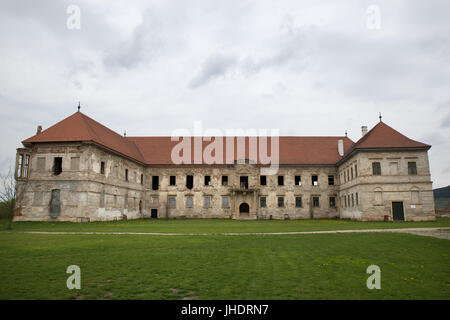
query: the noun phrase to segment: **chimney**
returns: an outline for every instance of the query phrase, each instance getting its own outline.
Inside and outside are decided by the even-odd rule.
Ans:
[[[40,125],[37,126],[37,130],[36,134],[38,134],[42,132],[42,126]]]
[[[367,127],[368,126],[362,126],[361,128],[362,134],[362,136],[366,136],[364,135],[367,134],[367,130],[368,132]]]
[[[344,150],[343,141],[344,140],[340,139],[338,141],[338,152],[341,157],[344,155]]]

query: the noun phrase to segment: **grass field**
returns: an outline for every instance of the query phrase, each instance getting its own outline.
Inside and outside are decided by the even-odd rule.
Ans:
[[[425,222],[366,222],[336,219],[296,220],[263,220],[245,221],[226,219],[145,219],[125,221],[81,223],[61,222],[15,222],[13,225],[13,231],[65,231],[69,232],[78,231],[90,231],[105,232],[109,231],[126,232],[164,232],[187,233],[213,233],[236,232],[284,232],[307,231],[338,230],[373,229],[396,228],[439,227],[450,227],[450,218],[439,218],[435,221]],[[6,230],[7,220],[0,220],[0,230]]]
[[[334,220],[288,221],[169,220],[79,224],[61,223],[15,223],[12,232],[0,232],[0,299],[450,299],[450,244],[448,240],[405,234],[392,234],[386,233],[299,235],[196,236],[89,235],[51,234],[24,234],[17,231],[28,230],[55,231],[141,231],[164,232],[235,232],[296,231],[393,227],[448,226],[450,219],[440,219],[435,223],[366,223]],[[381,290],[369,290],[366,286],[366,268],[374,263],[381,268]],[[70,265],[78,265],[81,269],[81,290],[68,290],[66,268]]]

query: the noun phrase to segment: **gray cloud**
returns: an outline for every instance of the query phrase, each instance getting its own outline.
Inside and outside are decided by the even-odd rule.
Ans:
[[[218,53],[214,53],[207,58],[203,64],[201,69],[199,73],[190,81],[189,86],[191,88],[196,88],[205,85],[209,81],[215,78],[225,75],[232,67],[236,65],[237,61],[233,55],[227,55]]]

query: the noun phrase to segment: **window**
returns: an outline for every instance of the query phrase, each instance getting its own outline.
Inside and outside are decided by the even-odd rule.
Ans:
[[[142,186],[144,182],[144,176],[142,173],[140,176],[140,182]]]
[[[169,181],[170,186],[175,186],[176,184],[176,176],[170,176]]]
[[[260,185],[264,186],[267,185],[267,178],[264,174],[263,176],[260,176]]]
[[[24,156],[25,155],[21,154],[19,156],[18,162],[17,173],[17,177],[22,177],[22,170],[23,166]]]
[[[312,175],[312,185],[314,186],[318,186],[318,176],[316,175]]]
[[[356,206],[360,205],[359,204],[359,200],[358,193],[357,191],[355,195],[356,199]]]
[[[278,197],[278,207],[284,207],[284,197],[280,197],[282,196]]]
[[[55,175],[59,175],[62,171],[62,157],[55,157],[54,159],[53,172]]]
[[[222,186],[227,186],[228,184],[228,176],[222,176]]]
[[[278,184],[279,186],[283,186],[284,184],[284,176],[278,176]]]
[[[22,176],[25,178],[29,177],[28,176],[29,164],[30,159],[30,155],[25,155],[25,160],[23,168],[23,172]]]
[[[224,208],[228,208],[229,206],[229,197],[227,196],[223,196],[222,199],[222,207]]]
[[[345,206],[346,209],[347,207],[347,196],[344,196]]]
[[[248,189],[248,176],[241,176],[240,179],[240,188],[243,189]]]
[[[207,175],[209,176],[205,176],[204,178],[204,182],[205,186],[207,186],[211,185],[211,176]]]
[[[301,176],[295,176],[295,185],[297,186],[301,186]]]
[[[187,175],[186,178],[186,185],[187,189],[192,189],[193,187],[193,175]]]
[[[204,207],[206,208],[210,208],[211,206],[211,196],[205,196],[204,199]]]
[[[260,206],[261,208],[265,208],[267,207],[266,198],[265,196],[261,196],[260,199]]]
[[[176,208],[176,197],[174,196],[170,196],[168,197],[169,203],[169,208]]]
[[[159,176],[152,176],[152,190],[158,190],[159,188]]]
[[[336,199],[333,195],[332,197],[329,197],[329,203],[330,207],[336,207]]]
[[[355,179],[358,175],[357,166],[355,163]]]
[[[351,178],[353,181],[353,167],[350,168],[351,172]]]
[[[101,161],[100,166],[100,174],[103,174],[104,176],[105,172],[105,162],[103,161]]]
[[[351,205],[350,199],[350,195],[346,196],[348,197],[347,203],[348,201],[348,207],[352,206]]]
[[[302,207],[302,197],[299,197],[299,196],[295,198],[296,207]]]
[[[373,162],[372,165],[373,175],[381,175],[381,167],[380,162]]]
[[[334,176],[332,175],[330,176],[328,176],[328,185],[334,185]]]
[[[354,194],[351,194],[351,204],[353,208],[354,206]]]
[[[192,196],[188,196],[187,198],[186,196],[186,208],[192,208],[193,206],[193,198]]]
[[[319,197],[313,197],[313,207],[319,207]]]
[[[408,162],[408,174],[412,175],[416,175],[417,173],[417,171],[416,162]]]
[[[128,181],[128,169],[125,169],[125,181]]]

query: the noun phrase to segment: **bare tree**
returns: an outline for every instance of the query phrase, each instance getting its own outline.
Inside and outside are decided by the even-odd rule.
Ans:
[[[0,177],[0,206],[2,210],[7,213],[8,223],[7,228],[9,231],[12,227],[12,224],[15,212],[21,209],[22,201],[24,197],[25,193],[25,183],[19,183],[15,180],[14,175],[10,169],[9,173]]]

